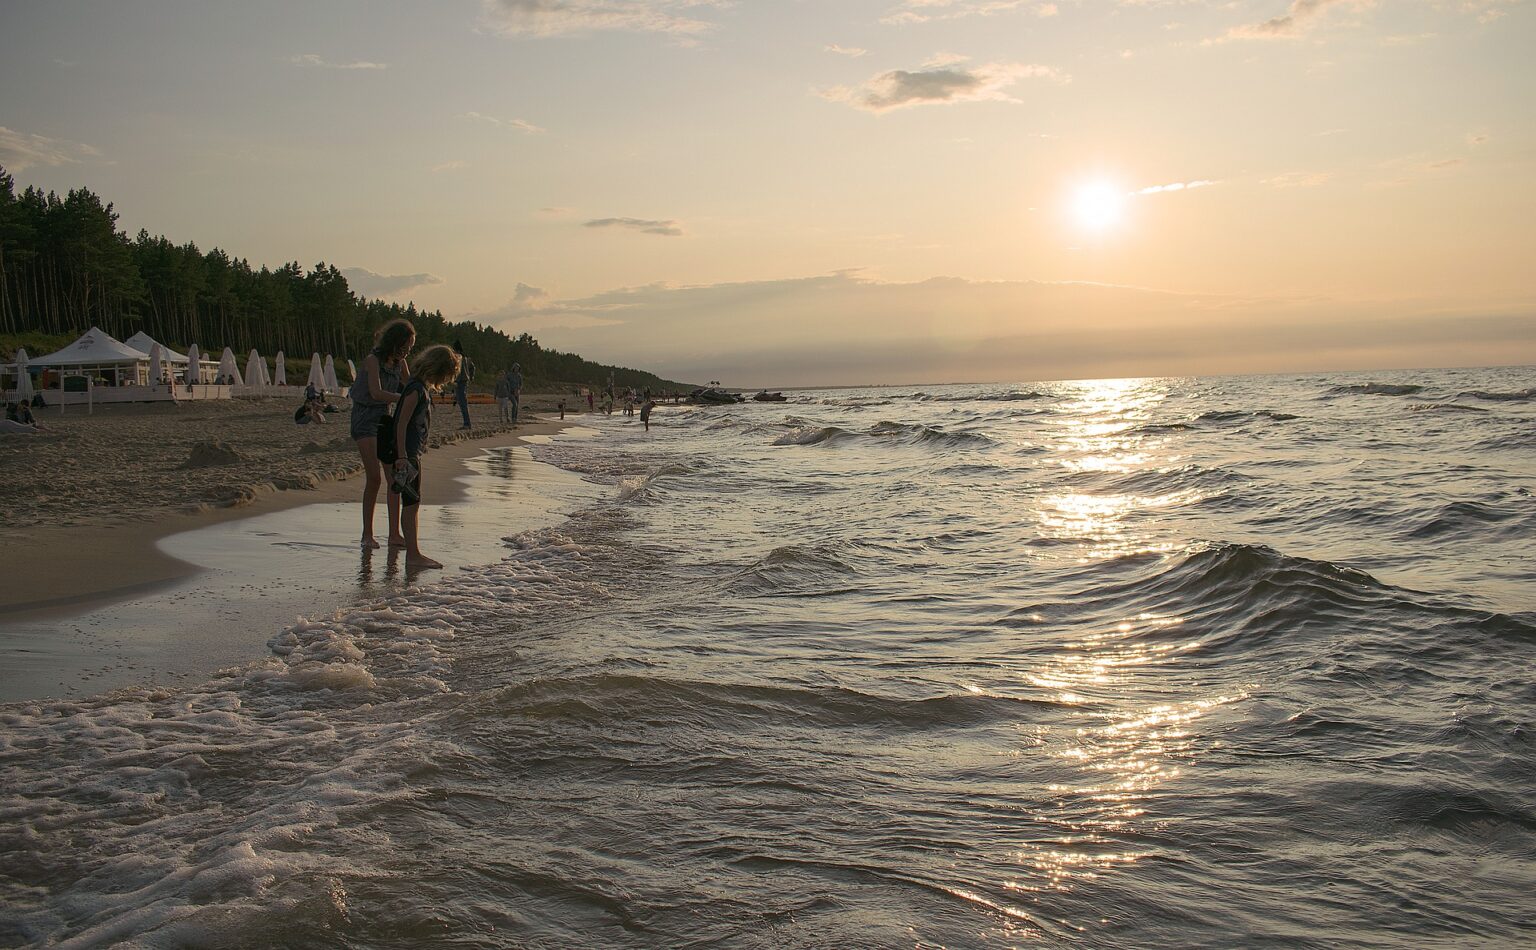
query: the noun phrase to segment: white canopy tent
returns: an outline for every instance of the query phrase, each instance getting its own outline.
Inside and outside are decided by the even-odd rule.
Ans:
[[[148,375],[151,385],[158,383],[166,372],[162,354],[161,344],[153,343],[149,352],[149,371]]]
[[[230,347],[225,347],[221,356],[218,371],[218,378],[227,384],[243,385],[244,382],[239,372],[233,352]]]
[[[117,386],[145,384],[149,362],[148,355],[117,340],[98,327],[93,327],[72,343],[59,351],[29,360],[30,367],[58,369],[61,377],[68,376],[100,377]]]
[[[284,351],[278,351],[275,358],[275,364],[273,380],[273,384],[277,386],[287,386],[286,362]]]
[[[139,331],[123,342],[127,345],[134,348],[147,355],[151,354],[154,347],[159,346],[161,350],[161,357],[163,361],[173,364],[186,364],[190,361],[188,355],[178,353],[155,340],[142,331]]]
[[[334,360],[332,356],[328,354],[325,358],[324,365],[324,371],[325,389],[329,392],[335,394],[339,394],[340,388],[335,369]]]

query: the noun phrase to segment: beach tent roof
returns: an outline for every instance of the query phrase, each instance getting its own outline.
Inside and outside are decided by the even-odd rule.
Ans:
[[[178,353],[155,340],[141,330],[125,341],[126,345],[134,348],[148,355],[156,344],[160,346],[162,359],[175,363],[183,363],[188,362],[188,356]]]
[[[148,362],[148,355],[117,340],[97,327],[93,327],[73,343],[54,353],[30,359],[29,366],[69,366],[104,365]]]

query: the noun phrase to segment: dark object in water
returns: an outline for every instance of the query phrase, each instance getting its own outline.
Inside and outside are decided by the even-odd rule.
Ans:
[[[751,398],[755,401],[762,402],[786,402],[787,399],[782,392],[776,392],[770,393],[765,390],[758,393]]]
[[[728,392],[712,387],[693,390],[689,397],[689,401],[696,404],[733,404],[745,401],[745,397],[739,394]]]

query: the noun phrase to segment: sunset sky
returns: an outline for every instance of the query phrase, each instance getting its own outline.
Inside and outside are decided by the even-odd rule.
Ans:
[[[461,0],[457,2],[8,2],[0,42],[0,161],[22,186],[89,187],[117,205],[122,227],[223,248],[256,264],[326,261],[346,270],[356,290],[535,335],[549,345],[683,379],[748,385],[979,380],[1536,363],[1536,5],[1518,0],[1241,0],[1206,3],[1195,0]]]

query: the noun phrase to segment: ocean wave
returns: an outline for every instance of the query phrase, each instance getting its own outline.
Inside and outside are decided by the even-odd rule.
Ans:
[[[1009,695],[987,690],[961,690],[929,696],[903,697],[871,693],[844,687],[807,687],[693,680],[669,676],[622,673],[597,673],[573,676],[540,677],[500,689],[496,698],[497,713],[541,720],[572,719],[594,726],[639,720],[651,723],[709,721],[716,730],[760,731],[766,728],[790,728],[796,732],[830,728],[885,733],[892,728],[919,730],[1013,722],[1032,707],[1049,708],[1058,704],[1045,697]]]
[[[785,545],[775,548],[733,577],[730,583],[731,589],[748,594],[792,594],[798,596],[812,596],[849,590],[845,579],[857,575],[857,570],[839,555],[842,545]]]
[[[1491,411],[1485,407],[1472,406],[1453,403],[1425,403],[1409,407],[1413,411],[1439,411],[1462,412],[1486,412]]]
[[[1035,391],[1024,390],[987,393],[971,395],[947,395],[929,396],[922,393],[922,398],[926,401],[943,402],[1010,402],[1029,401],[1052,398],[1049,394]]]
[[[1405,532],[1406,537],[1414,539],[1442,538],[1448,535],[1466,535],[1470,537],[1482,537],[1490,534],[1507,534],[1516,532],[1536,538],[1536,511],[1529,504],[1501,505],[1471,501],[1456,501],[1443,506]]]
[[[1327,395],[1350,395],[1354,394],[1399,396],[1416,394],[1423,390],[1424,386],[1413,384],[1388,384],[1371,382],[1363,384],[1338,385],[1327,390]]]
[[[807,445],[814,445],[854,436],[853,432],[838,426],[807,426],[794,428],[775,439],[772,444],[776,446]]]
[[[997,441],[986,434],[972,430],[947,430],[927,425],[882,421],[859,433],[836,425],[822,426],[810,425],[793,428],[779,436],[772,444],[778,446],[797,446],[826,444],[854,438],[892,441],[912,445],[931,445],[952,447],[994,445]]]
[[[1524,390],[1505,392],[1493,392],[1477,390],[1461,392],[1460,396],[1464,397],[1475,398],[1492,401],[1518,401],[1536,399],[1536,386]]]

